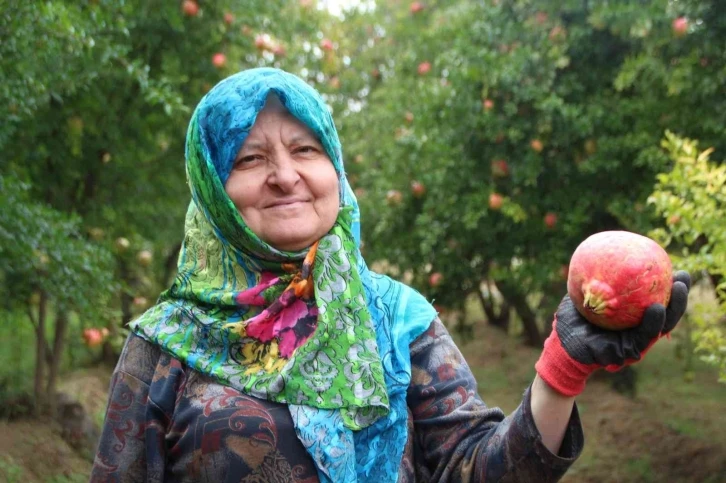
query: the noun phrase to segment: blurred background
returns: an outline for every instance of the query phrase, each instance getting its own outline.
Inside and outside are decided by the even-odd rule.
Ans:
[[[518,406],[560,298],[566,293],[567,265],[576,246],[595,231],[622,229],[650,236],[667,248],[676,268],[688,270],[695,281],[688,313],[668,342],[660,343],[637,368],[595,378],[578,402],[586,432],[586,451],[563,480],[570,482],[726,482],[726,188],[726,4],[721,0],[431,0],[427,1],[203,0],[0,0],[0,277],[0,481],[86,482],[104,413],[109,380],[130,320],[150,306],[174,276],[189,193],[184,174],[184,140],[190,115],[204,93],[224,77],[252,66],[276,66],[300,75],[326,96],[341,136],[348,177],[362,207],[364,254],[370,265],[412,285],[433,301],[468,359],[485,402],[509,412]]]

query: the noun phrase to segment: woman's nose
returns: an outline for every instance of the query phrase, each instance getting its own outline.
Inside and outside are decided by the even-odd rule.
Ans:
[[[274,161],[271,165],[271,171],[268,180],[271,184],[275,185],[286,191],[294,187],[300,179],[300,175],[297,168],[297,164],[289,153],[281,153],[276,156]]]

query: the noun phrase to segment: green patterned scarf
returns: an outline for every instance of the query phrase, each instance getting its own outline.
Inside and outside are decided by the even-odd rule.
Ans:
[[[225,191],[223,180],[228,176],[230,154],[237,152],[270,91],[274,91],[283,102],[291,100],[290,91],[308,88],[296,79],[289,86],[287,76],[274,75],[280,89],[239,91],[240,84],[225,80],[203,98],[190,121],[187,142],[187,174],[194,198],[188,212],[176,279],[156,305],[130,324],[134,332],[155,343],[191,367],[245,393],[272,401],[329,409],[340,409],[347,427],[360,430],[388,412],[388,397],[375,335],[357,267],[360,254],[352,229],[357,205],[348,203],[352,196],[342,169],[338,139],[325,134],[335,131],[326,107],[286,103],[286,108],[318,133],[339,175],[342,204],[335,226],[309,251],[286,253],[269,246],[252,232]],[[227,110],[218,110],[219,104],[247,94],[233,120]],[[226,135],[222,142],[234,144],[222,158],[218,147],[211,149],[209,139]],[[304,118],[312,112],[326,114],[312,121]]]

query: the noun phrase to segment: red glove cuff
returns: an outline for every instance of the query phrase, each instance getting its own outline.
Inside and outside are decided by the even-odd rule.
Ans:
[[[539,359],[535,364],[535,368],[540,377],[551,387],[563,395],[572,397],[580,394],[584,389],[587,378],[597,369],[602,368],[609,372],[615,372],[640,360],[660,337],[653,338],[645,349],[641,351],[639,359],[626,359],[623,364],[612,364],[604,366],[597,364],[584,364],[572,358],[564,348],[558,335],[556,328],[557,321],[555,317],[551,334],[544,342],[544,348]]]
[[[569,356],[563,347],[556,330],[556,320],[551,333],[544,343],[544,349],[535,365],[536,371],[545,382],[559,393],[570,397],[579,395],[584,389],[587,378],[601,366],[594,364],[587,365],[576,361]]]

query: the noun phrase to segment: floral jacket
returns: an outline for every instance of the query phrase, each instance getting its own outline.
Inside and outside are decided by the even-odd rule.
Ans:
[[[192,370],[135,335],[130,335],[113,375],[105,421],[91,475],[91,482],[283,482],[312,483],[318,481],[316,467],[295,434],[290,414],[285,405],[249,397]],[[559,480],[581,452],[584,440],[577,409],[573,411],[559,455],[552,454],[542,443],[530,410],[530,389],[525,390],[521,405],[507,417],[497,408],[488,408],[478,395],[476,382],[466,362],[441,322],[436,318],[427,331],[411,344],[412,378],[408,393],[409,435],[399,473],[398,482],[550,482]]]

